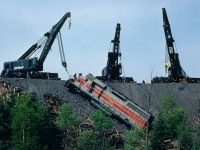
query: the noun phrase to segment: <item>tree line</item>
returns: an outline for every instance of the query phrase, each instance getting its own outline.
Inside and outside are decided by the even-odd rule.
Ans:
[[[0,149],[5,150],[51,150],[62,149],[99,150],[109,150],[117,149],[132,150],[137,149],[162,150],[175,148],[183,150],[192,150],[190,149],[199,150],[200,148],[200,126],[194,129],[188,121],[187,114],[183,108],[177,106],[172,97],[167,94],[158,108],[158,116],[151,127],[147,128],[132,128],[123,133],[122,140],[113,136],[112,139],[108,136],[110,132],[114,130],[116,123],[103,112],[98,110],[89,116],[92,124],[89,128],[85,128],[80,131],[80,126],[84,121],[85,119],[80,117],[76,117],[73,112],[73,108],[70,104],[66,103],[60,106],[56,119],[52,120],[48,109],[43,102],[39,100],[33,95],[29,93],[25,93],[18,96],[12,94],[10,98],[0,97]],[[200,113],[200,101],[199,103],[199,115]]]

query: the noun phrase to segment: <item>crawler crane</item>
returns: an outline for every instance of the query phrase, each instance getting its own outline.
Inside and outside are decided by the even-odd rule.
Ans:
[[[97,78],[103,81],[120,82],[134,82],[133,78],[131,77],[123,77],[119,76],[122,74],[122,64],[120,62],[121,57],[120,46],[120,35],[121,25],[118,23],[116,27],[116,30],[114,38],[111,42],[112,43],[113,43],[112,51],[110,52],[108,52],[108,58],[106,67],[102,70],[102,76],[97,76]]]
[[[43,65],[46,58],[50,51],[56,37],[58,38],[60,51],[62,57],[62,53],[64,53],[62,45],[61,33],[60,32],[61,29],[66,20],[71,16],[70,12],[68,12],[62,17],[58,23],[53,26],[49,32],[45,33],[43,37],[36,43],[31,46],[17,61],[13,61],[5,62],[4,64],[4,68],[1,74],[2,77],[17,78],[27,78],[46,79],[53,79],[58,78],[58,73],[54,73],[40,72],[43,71]],[[35,57],[34,58],[30,58],[31,55],[37,51],[42,50],[41,54],[39,58]],[[62,65],[67,65],[63,63],[62,63]]]
[[[175,48],[174,44],[175,40],[173,38],[169,22],[165,8],[162,9],[163,17],[163,27],[165,35],[167,51],[168,56],[170,65],[168,67],[168,63],[165,63],[165,67],[168,73],[168,77],[157,77],[153,78],[152,83],[160,83],[181,82],[195,83],[200,82],[200,78],[190,78],[183,69],[180,64],[179,58],[179,54],[175,52]]]

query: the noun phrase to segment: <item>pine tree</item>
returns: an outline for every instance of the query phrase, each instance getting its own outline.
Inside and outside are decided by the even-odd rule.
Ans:
[[[200,123],[196,128],[193,134],[194,141],[194,145],[193,149],[196,150],[200,150]],[[198,116],[200,119],[200,100],[198,100]]]
[[[167,149],[167,143],[164,141],[167,139],[166,134],[166,129],[165,120],[164,122],[163,118],[158,117],[156,121],[153,126],[153,128],[151,132],[150,140],[151,142],[150,141],[150,146],[152,150],[158,150],[162,149],[163,150]]]
[[[125,132],[124,139],[124,150],[140,149],[145,149],[145,130],[142,128],[136,128],[132,129],[128,131]]]
[[[154,123],[153,128],[151,132],[151,145],[150,145],[153,150],[156,149],[166,149],[171,148],[175,145],[172,145],[172,141],[179,140],[179,146],[184,145],[184,147],[189,146],[187,147],[191,147],[191,141],[188,141],[188,143],[185,142],[185,139],[187,139],[191,133],[189,123],[187,123],[187,116],[183,108],[179,107],[177,107],[175,102],[173,101],[172,97],[168,95],[167,97],[166,95],[160,107],[158,110],[158,117],[156,121]],[[186,132],[185,128],[189,130]]]
[[[182,128],[179,134],[178,141],[179,139],[180,150],[191,150],[193,145],[192,136],[191,128],[188,126],[183,125],[186,127],[183,127],[183,130]]]
[[[78,137],[77,140],[77,148],[83,150],[92,150],[97,149],[97,145],[98,146],[97,144],[99,142],[97,142],[98,140],[96,134],[95,135],[94,131],[90,130],[86,130],[82,132],[81,132]]]

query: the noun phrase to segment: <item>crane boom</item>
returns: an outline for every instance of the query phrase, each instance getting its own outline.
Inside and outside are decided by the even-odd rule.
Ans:
[[[32,45],[19,59],[17,60],[21,60],[29,58],[31,54],[35,51],[38,46],[37,42],[36,44]]]
[[[118,78],[119,78],[119,77],[122,73],[121,63],[119,63],[119,57],[121,57],[121,53],[119,52],[120,40],[120,32],[121,28],[119,22],[117,25],[114,39],[110,42],[113,43],[113,47],[112,52],[109,52],[108,54],[108,58],[107,65],[102,71],[102,76],[106,78],[106,79],[111,78],[109,79],[114,80]]]
[[[168,75],[171,80],[177,81],[181,79],[186,79],[187,77],[186,73],[185,72],[182,68],[180,64],[179,57],[178,53],[175,52],[174,46],[174,42],[175,42],[173,38],[169,22],[165,8],[162,9],[163,15],[163,25],[166,41],[167,49],[169,57],[170,65],[170,67],[168,69]]]
[[[69,12],[65,14],[58,23],[53,26],[48,35],[48,38],[46,42],[42,52],[39,59],[39,68],[40,70],[43,69],[43,64],[48,54],[55,39],[58,33],[62,27],[68,17],[70,17],[70,13]]]
[[[108,61],[107,65],[111,63],[112,64],[118,64],[118,58],[120,55],[119,49],[120,47],[120,33],[121,27],[119,23],[117,25],[114,39],[110,42],[113,43],[113,49],[112,53],[114,53],[116,55],[114,59],[110,59],[113,57],[108,57]]]

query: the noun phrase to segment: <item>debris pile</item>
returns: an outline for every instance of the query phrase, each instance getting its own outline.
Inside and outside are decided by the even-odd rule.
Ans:
[[[95,129],[95,125],[93,121],[88,117],[89,118],[87,118],[83,121],[79,127],[79,132],[82,132],[89,129],[94,130]]]
[[[52,120],[55,121],[56,118],[58,114],[59,108],[65,101],[61,99],[60,99],[58,95],[54,95],[53,93],[48,93],[44,94],[44,101],[46,106],[47,106]]]
[[[87,130],[91,130],[94,132],[92,133],[96,135],[100,134],[96,131],[95,123],[88,117],[78,126],[74,126],[69,129],[66,132],[65,130],[67,137],[66,135],[63,139],[63,141],[66,137],[68,142],[68,147],[73,148],[76,144],[76,138],[83,132]],[[108,139],[109,143],[114,146],[115,146],[115,148],[119,149],[123,147],[124,141],[123,137],[123,133],[118,131],[117,129],[113,129],[113,131],[106,133],[105,138]],[[63,143],[63,148],[66,147],[65,143],[64,145]]]
[[[122,148],[124,144],[123,133],[118,131],[116,128],[115,130],[106,134],[106,138],[107,137],[109,142],[110,142],[111,145],[115,145],[117,149],[120,148]]]
[[[21,92],[21,89],[18,87],[14,87],[12,86],[8,83],[4,81],[0,81],[0,97],[4,99],[10,99],[11,94],[17,94],[15,95],[19,96]]]
[[[106,137],[110,143],[112,145],[114,145],[118,148],[122,147],[124,142],[123,136],[122,132],[120,132],[115,128],[113,131],[106,133]],[[89,116],[88,119],[87,117],[79,127],[79,133],[80,133],[86,130],[93,130],[94,134],[97,134],[95,130],[96,129],[95,124],[90,118]]]

